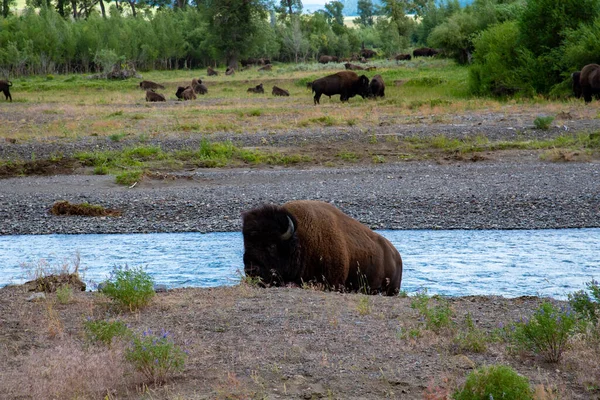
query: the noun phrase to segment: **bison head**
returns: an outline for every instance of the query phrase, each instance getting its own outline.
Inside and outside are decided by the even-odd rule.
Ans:
[[[294,217],[281,207],[269,205],[246,212],[242,216],[242,230],[244,241],[244,269],[246,276],[261,279],[264,284],[278,285],[284,282],[297,281],[300,274],[295,263],[297,240],[296,229],[297,223]]]
[[[367,97],[369,93],[369,80],[367,76],[365,75],[361,75],[358,80],[358,84],[357,93],[359,95],[363,98]]]

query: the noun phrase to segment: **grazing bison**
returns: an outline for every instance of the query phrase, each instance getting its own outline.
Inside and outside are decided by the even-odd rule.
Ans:
[[[330,62],[338,62],[338,57],[336,56],[322,55],[321,57],[320,55],[318,62],[322,64],[326,64]]]
[[[375,57],[377,53],[374,51],[370,49],[367,49],[363,48],[360,53],[361,57],[363,57],[367,59],[370,58]]]
[[[190,87],[188,86],[184,87],[182,86],[178,86],[176,93],[176,97],[179,99],[182,99],[183,97],[182,93],[187,89]]]
[[[349,63],[345,63],[344,65],[346,70],[362,70],[366,69],[364,67]]]
[[[162,94],[156,93],[152,90],[147,90],[146,93],[146,101],[149,102],[165,102],[166,100],[164,96]]]
[[[9,89],[12,85],[12,82],[7,80],[0,80],[0,92],[4,92],[3,93],[5,96],[5,100],[9,100],[9,98],[11,103],[12,101],[12,97],[10,93]]]
[[[201,79],[197,79],[195,77],[192,81],[191,87],[193,88],[194,93],[203,95],[207,93],[207,87],[203,84]]]
[[[140,88],[144,90],[148,90],[155,89],[153,90],[159,89],[163,89],[164,91],[165,87],[163,85],[150,81],[144,80],[139,83]]]
[[[277,86],[273,86],[272,91],[272,95],[277,96],[285,96],[285,97],[289,96],[289,91],[278,87]]]
[[[578,71],[571,74],[572,82],[572,86],[573,92],[576,98],[581,98],[582,94],[582,92],[580,82],[580,75],[581,73],[582,72]]]
[[[188,86],[181,93],[181,99],[185,100],[183,101],[190,100],[194,100],[197,98],[194,91],[192,87]]]
[[[235,69],[231,67],[227,67],[225,74],[228,76],[233,75],[235,73]]]
[[[290,283],[300,285],[304,282],[314,281],[328,285],[334,289],[361,290],[371,294],[380,293],[391,295],[397,294],[400,288],[402,275],[402,262],[400,254],[389,241],[354,219],[348,216],[329,203],[318,201],[301,200],[289,202],[282,206],[268,205],[242,213],[242,230],[244,242],[244,271],[247,276],[261,279],[264,284],[280,285]]]
[[[438,51],[432,48],[418,48],[413,51],[413,56],[416,57],[430,57],[434,56],[439,53],[438,52]]]
[[[596,64],[589,64],[584,66],[579,74],[577,81],[576,78],[576,72],[573,76],[573,86],[576,96],[579,91],[583,97],[585,102],[588,103],[592,101],[592,96],[598,97],[600,94],[600,65]]]
[[[207,75],[210,76],[218,76],[219,74],[218,72],[211,67],[209,66],[207,69]]]
[[[385,95],[385,87],[384,82],[381,76],[382,75],[376,74],[371,80],[369,86],[369,97],[373,98],[378,97],[384,97]]]
[[[411,60],[412,58],[410,54],[399,54],[394,57],[396,61]]]
[[[258,67],[258,71],[270,71],[272,70],[272,66],[271,64],[267,64],[263,66],[259,68]]]
[[[365,75],[358,76],[354,71],[343,71],[315,80],[312,84],[312,92],[314,92],[314,104],[320,104],[320,98],[322,94],[329,96],[340,94],[340,100],[343,102],[354,96],[359,95],[364,98],[368,94],[369,80]]]
[[[247,89],[247,92],[250,93],[263,94],[264,92],[263,84],[262,83],[254,87],[250,88]]]

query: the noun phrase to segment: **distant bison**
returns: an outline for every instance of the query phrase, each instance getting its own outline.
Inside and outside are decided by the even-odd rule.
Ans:
[[[149,90],[147,91],[146,92],[146,101],[149,102],[164,102],[166,101],[165,97],[161,94],[153,92],[155,91]]]
[[[7,80],[0,80],[0,91],[1,93],[2,91],[5,96],[5,100],[10,100],[11,103],[12,101],[12,97],[10,93],[9,89],[12,85],[12,82]]]
[[[348,70],[365,70],[365,68],[364,67],[349,63],[345,63],[344,65],[347,71]]]
[[[338,57],[335,56],[323,55],[321,57],[320,55],[318,62],[322,64],[326,64],[330,62],[338,62]]]
[[[582,94],[582,91],[580,83],[580,75],[581,73],[582,72],[578,71],[571,74],[572,82],[572,86],[573,92],[576,98],[581,98]]]
[[[438,54],[438,51],[432,48],[418,48],[413,51],[413,56],[416,57],[430,57],[434,56]]]
[[[139,83],[140,88],[144,90],[157,89],[163,89],[164,91],[165,87],[163,85],[150,81],[144,80]]]
[[[302,284],[308,282],[322,283],[335,289],[353,291],[360,290],[371,294],[382,293],[388,295],[393,295],[399,292],[402,275],[402,262],[400,254],[389,241],[327,202],[303,200],[288,202],[282,206],[268,205],[242,213],[242,230],[244,242],[244,269],[246,276],[261,279],[262,283],[268,285]]]
[[[195,77],[192,81],[191,87],[193,88],[194,93],[203,95],[207,93],[207,87],[203,84],[201,79],[197,79]]]
[[[374,50],[362,48],[360,53],[361,57],[363,57],[367,59],[370,58],[375,57],[377,53]]]
[[[219,74],[218,72],[211,67],[209,66],[207,69],[207,75],[210,76],[218,76]]]
[[[289,91],[278,87],[277,86],[273,86],[272,89],[272,95],[277,96],[285,96],[285,97],[289,96]]]
[[[185,90],[189,88],[189,86],[184,87],[182,86],[178,86],[176,93],[176,97],[179,99],[183,99],[183,95],[182,94]]]
[[[270,71],[272,70],[272,66],[271,64],[267,64],[263,66],[259,68],[258,67],[258,71]]]
[[[376,74],[371,80],[369,86],[369,97],[373,98],[378,97],[384,97],[385,95],[385,87],[383,79],[380,74]]]
[[[394,57],[394,58],[396,61],[411,60],[412,58],[410,54],[399,54]]]
[[[262,83],[254,87],[250,88],[247,89],[247,92],[252,93],[260,94],[264,93],[263,83],[262,85]]]
[[[229,76],[234,74],[235,73],[235,69],[231,67],[227,67],[226,72],[225,70],[225,74]]]
[[[573,73],[573,87],[575,94],[580,93],[584,97],[584,101],[588,103],[592,101],[592,96],[600,97],[600,65],[596,64],[589,64],[584,66],[577,77],[577,73]]]
[[[176,95],[178,99],[186,101],[189,100],[193,100],[197,98],[193,89],[191,86],[183,87],[179,86]]]
[[[314,104],[320,104],[320,98],[322,94],[329,96],[340,94],[340,100],[343,102],[354,96],[359,95],[364,98],[368,95],[369,79],[364,75],[358,76],[354,71],[343,71],[315,80],[312,84],[312,92],[314,92]]]

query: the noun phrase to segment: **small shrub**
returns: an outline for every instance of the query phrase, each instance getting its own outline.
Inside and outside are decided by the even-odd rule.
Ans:
[[[133,311],[138,309],[147,305],[155,294],[154,289],[153,278],[140,267],[136,268],[120,267],[115,266],[110,275],[109,279],[105,284],[101,292],[123,307]]]
[[[534,120],[534,124],[537,129],[545,130],[549,129],[551,124],[554,120],[554,116],[539,116]]]
[[[568,310],[560,310],[556,308],[549,302],[544,302],[538,309],[530,320],[524,320],[523,322],[516,324],[513,336],[513,341],[517,348],[532,351],[537,354],[541,354],[547,362],[557,362],[559,361],[566,346],[571,333],[576,326],[577,320],[576,314]]]
[[[120,141],[128,135],[125,133],[117,133],[109,135],[109,139],[114,142],[118,142]]]
[[[174,343],[170,337],[168,332],[161,332],[160,336],[154,334],[149,330],[143,333],[141,337],[137,336],[134,337],[130,347],[126,350],[125,359],[133,364],[136,369],[141,372],[151,381],[156,384],[164,383],[168,376],[173,373],[183,371],[187,353]]]
[[[67,284],[65,285],[59,286],[56,290],[56,294],[58,302],[61,304],[66,304],[70,303],[73,297],[73,290],[71,286]]]
[[[374,155],[372,158],[372,162],[376,164],[379,163],[385,163],[386,161],[385,157],[382,155]]]
[[[411,308],[415,309],[423,316],[426,328],[435,332],[439,332],[443,328],[452,326],[452,311],[448,301],[440,297],[436,297],[437,304],[432,307],[429,306],[430,298],[427,293],[427,289],[425,288],[418,291],[411,303]]]
[[[249,116],[255,116],[255,117],[263,115],[262,114],[262,110],[258,109],[252,109],[254,110],[250,110],[247,114]]]
[[[94,167],[93,173],[96,175],[106,175],[109,173],[109,169],[107,166],[103,165],[101,165]]]
[[[337,157],[344,161],[354,162],[358,161],[359,158],[357,154],[353,152],[347,151],[343,151],[339,153],[338,152]]]
[[[593,279],[585,284],[590,294],[584,290],[581,290],[568,295],[569,302],[574,311],[579,315],[582,320],[589,322],[597,326],[600,315],[600,287],[598,281]]]
[[[100,342],[105,345],[110,346],[114,338],[124,338],[130,336],[132,333],[125,323],[121,321],[116,321],[94,320],[90,319],[84,322],[84,326],[87,339],[93,342]]]
[[[366,295],[361,295],[358,300],[357,309],[358,313],[362,316],[367,315],[371,313],[371,310],[370,297]]]
[[[129,171],[124,171],[116,175],[115,180],[117,184],[126,185],[131,185],[141,180],[143,173],[143,171],[139,170],[131,170]]]
[[[457,334],[454,341],[460,350],[478,353],[484,353],[487,349],[487,339],[485,333],[476,327],[469,313],[465,318],[466,331],[462,331]]]
[[[492,399],[515,400],[528,400],[533,399],[532,392],[527,378],[520,375],[509,366],[498,365],[496,366],[482,367],[470,373],[467,378],[464,387],[454,393],[453,399],[458,400],[488,400]]]

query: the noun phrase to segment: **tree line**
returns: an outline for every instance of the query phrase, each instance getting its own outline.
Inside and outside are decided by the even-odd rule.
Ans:
[[[323,54],[346,57],[359,52],[362,46],[376,50],[379,57],[390,57],[414,47],[424,45],[442,50],[442,54],[469,66],[469,87],[474,94],[521,95],[547,94],[564,89],[570,73],[589,63],[598,62],[600,42],[600,0],[474,0],[472,4],[462,8],[458,0],[383,0],[377,8],[371,0],[358,0],[358,15],[352,27],[345,25],[341,1],[330,1],[323,9],[311,14],[302,14],[302,0],[281,0],[274,4],[264,0],[28,0],[26,10],[16,13],[13,0],[1,0],[0,35],[0,76],[101,71],[119,62],[131,62],[140,70],[192,68],[224,65],[236,67],[242,58],[264,58],[284,62],[314,61]]]

